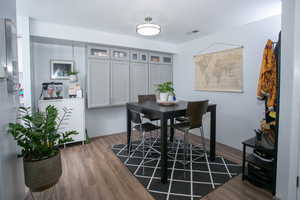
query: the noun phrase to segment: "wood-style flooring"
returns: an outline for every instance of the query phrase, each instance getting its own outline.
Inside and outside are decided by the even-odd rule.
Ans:
[[[111,144],[125,143],[126,139],[126,133],[107,136],[99,137],[92,140],[90,144],[80,145],[71,145],[66,148],[62,149],[63,174],[58,184],[53,188],[41,193],[34,193],[34,198],[41,200],[116,200],[154,200],[154,199],[114,154],[111,150]],[[244,181],[243,183],[240,176],[234,178],[206,196],[201,200],[268,200],[272,199],[271,193],[256,187]],[[226,158],[235,162],[241,163],[242,152],[221,144],[217,144],[217,154],[222,155]],[[200,138],[196,136],[191,136],[191,141],[198,143]],[[26,200],[31,200],[29,193]]]

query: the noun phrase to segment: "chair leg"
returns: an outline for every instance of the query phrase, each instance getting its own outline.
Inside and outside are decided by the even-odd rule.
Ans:
[[[185,131],[184,136],[184,141],[183,139],[184,145],[183,143],[184,146],[184,150],[183,148],[184,153],[183,151],[184,165],[184,171],[186,171],[186,134],[187,134]]]
[[[204,152],[205,154],[206,152],[205,140],[203,128],[201,125],[200,130],[202,143]]]
[[[144,161],[145,153],[145,132],[143,131],[142,135],[143,139],[142,137],[143,149],[143,159]],[[144,174],[144,163],[142,163],[143,167],[143,176]],[[142,160],[142,162],[143,162],[143,161]]]

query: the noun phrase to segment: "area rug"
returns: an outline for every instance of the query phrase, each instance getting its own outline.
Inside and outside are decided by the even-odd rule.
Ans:
[[[241,166],[223,158],[222,156],[216,156],[215,161],[211,162],[209,159],[209,153],[203,154],[202,148],[192,145],[188,146],[189,151],[186,157],[189,162],[184,169],[183,160],[183,146],[181,142],[177,141],[169,145],[168,174],[169,175],[167,184],[162,184],[160,181],[160,155],[149,148],[146,147],[143,158],[142,146],[139,140],[132,143],[132,150],[130,155],[128,157],[127,145],[123,144],[116,144],[112,146],[112,150],[116,155],[145,188],[147,189],[156,200],[191,200],[200,199],[237,175],[241,172]],[[152,147],[159,151],[160,143],[158,137],[152,144]]]

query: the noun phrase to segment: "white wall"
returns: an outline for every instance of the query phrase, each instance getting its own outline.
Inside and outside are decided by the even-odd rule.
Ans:
[[[237,148],[241,149],[241,142],[255,135],[252,129],[259,128],[259,121],[263,118],[264,104],[256,99],[256,91],[263,51],[265,44],[268,39],[277,40],[281,25],[281,20],[280,16],[273,17],[246,25],[198,39],[190,41],[178,46],[178,53],[174,59],[174,83],[177,97],[189,100],[207,99],[212,103],[217,103],[217,141]],[[244,93],[207,92],[199,91],[194,91],[195,66],[193,60],[193,56],[197,54],[215,42],[235,44],[244,46],[244,56],[243,77]],[[223,45],[216,45],[202,53],[208,53],[235,47]],[[210,133],[206,130],[206,136]]]
[[[22,163],[22,159],[17,158],[17,151],[16,142],[12,138],[7,132],[7,126],[9,122],[14,122],[16,119],[16,108],[18,105],[18,99],[16,99],[14,95],[8,94],[6,84],[6,80],[0,80],[0,200],[17,200],[24,199],[25,193],[25,189],[23,175]],[[16,0],[0,0],[0,18],[8,18],[16,20]],[[1,46],[0,51],[3,50]],[[0,45],[3,45],[1,41]]]
[[[50,79],[50,59],[73,60],[72,51],[72,46],[68,45],[49,44],[33,42],[31,46],[32,50],[32,65],[34,69],[33,86],[34,84],[34,102],[36,107],[40,95],[41,89],[41,84],[44,82],[54,81]],[[126,111],[125,106],[119,106],[117,107],[86,109],[86,126],[88,133],[90,137],[118,133],[126,130]],[[74,46],[74,53],[75,67],[78,72],[79,70],[80,81],[82,88],[85,88],[86,68],[86,56],[85,47],[81,46]],[[65,96],[67,96],[67,92],[69,81],[63,81],[65,88]],[[56,80],[59,82],[61,80]]]
[[[32,100],[31,96],[32,92],[31,87],[31,75],[30,52],[30,36],[29,23],[29,19],[28,17],[24,17],[18,16],[17,19],[18,44],[18,58],[19,70],[21,74],[20,80],[21,86],[24,90],[24,98],[23,102],[25,107],[31,107],[32,105]]]
[[[78,27],[69,26],[65,25],[61,25],[39,21],[31,20],[30,25],[30,31],[32,36],[37,36],[41,37],[58,39],[76,41],[88,43],[92,43],[108,45],[127,47],[141,49],[146,49],[156,51],[166,52],[171,53],[176,53],[177,49],[177,45],[170,43],[157,41],[135,37],[105,32],[99,31]]]
[[[299,187],[297,195],[296,179],[297,175],[299,176],[299,154],[300,150],[299,143],[300,136],[299,138],[300,129],[299,125],[300,117],[300,56],[300,2],[296,0],[287,0],[282,2],[282,46],[281,75],[281,87],[280,110],[280,116],[278,146],[277,185],[276,191],[279,198],[283,200],[295,200],[300,198]]]

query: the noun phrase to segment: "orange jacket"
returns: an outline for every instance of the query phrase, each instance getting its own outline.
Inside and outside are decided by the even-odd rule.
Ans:
[[[267,106],[271,111],[274,107],[276,103],[276,58],[273,49],[273,45],[272,47],[273,42],[270,40],[268,40],[264,50],[262,63],[261,65],[261,69],[259,78],[257,92],[257,96],[259,99],[263,99],[268,96]]]

